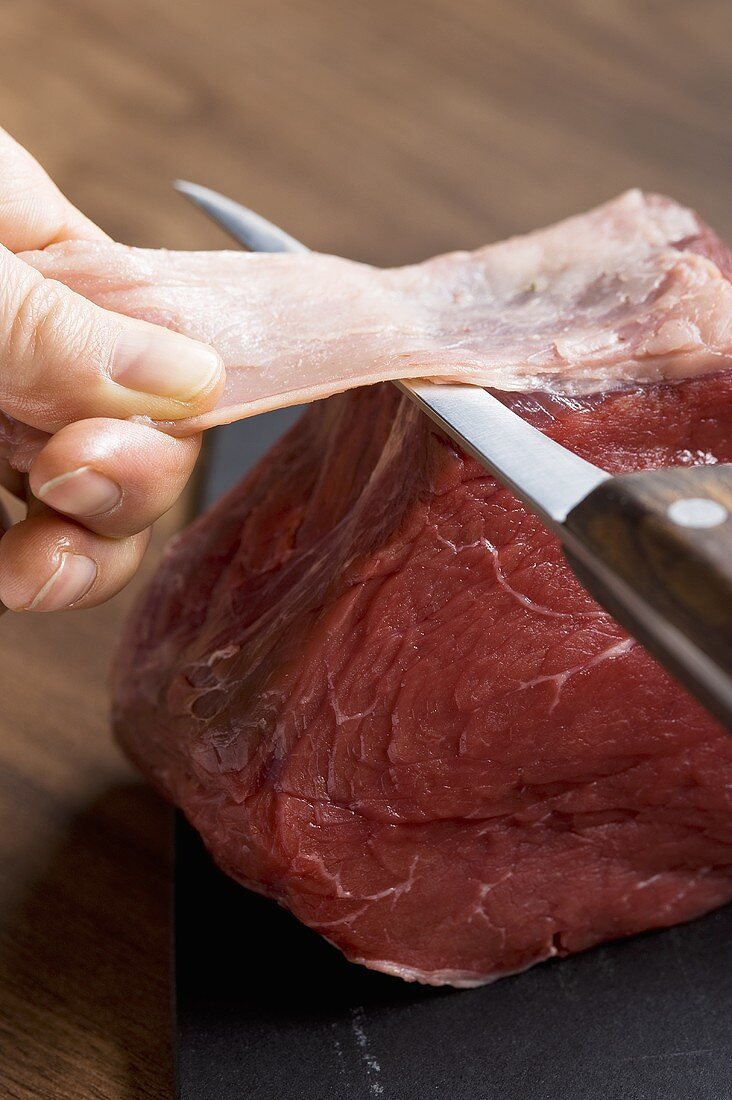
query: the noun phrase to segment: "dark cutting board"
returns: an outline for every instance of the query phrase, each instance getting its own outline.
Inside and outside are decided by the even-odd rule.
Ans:
[[[271,902],[239,888],[214,868],[195,833],[179,818],[176,829],[175,928],[177,1085],[179,1100],[427,1100],[732,1100],[732,906],[686,926],[615,943],[566,960],[550,962],[476,991],[430,990],[352,966],[332,947]],[[286,410],[217,431],[204,473],[204,504],[232,484],[296,415]]]

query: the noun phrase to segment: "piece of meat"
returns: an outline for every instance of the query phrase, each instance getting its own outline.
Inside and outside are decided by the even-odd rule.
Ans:
[[[123,748],[164,794],[182,807],[223,869],[244,884],[276,899],[356,961],[410,980],[471,986],[615,937],[690,919],[732,898],[732,738],[591,600],[572,575],[554,538],[502,487],[389,385],[339,395],[313,406],[245,481],[173,543],[120,648],[114,691],[114,723]],[[732,460],[732,370],[705,377],[580,399],[537,394],[503,397],[530,421],[583,456],[614,471]]]
[[[173,328],[214,344],[227,362],[228,380],[217,410],[203,418],[167,425],[167,430],[184,433],[277,407],[311,400],[381,379],[424,377],[461,381],[508,390],[544,389],[581,394],[632,382],[687,377],[732,364],[732,286],[720,266],[716,240],[694,213],[669,199],[630,191],[616,200],[551,227],[470,253],[459,252],[400,269],[382,270],[330,256],[148,251],[105,242],[66,242],[22,257],[44,274],[62,281],[105,307]],[[39,444],[38,432],[30,441],[0,417],[0,443],[18,468],[27,469]]]

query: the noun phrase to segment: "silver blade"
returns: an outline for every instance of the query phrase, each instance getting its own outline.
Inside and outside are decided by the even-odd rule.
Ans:
[[[206,187],[185,180],[176,180],[172,186],[203,211],[249,251],[258,252],[308,252],[308,248],[250,209]]]
[[[549,526],[562,535],[561,526],[572,509],[610,475],[565,448],[526,422],[485,390],[469,385],[444,385],[423,381],[399,381],[395,383],[461,446],[492,473]]]
[[[527,423],[493,396],[479,387],[461,384],[441,385],[419,380],[399,380],[395,384],[407,395],[456,442],[499,479],[549,526],[559,533],[568,513],[609,475],[604,471],[582,459]],[[250,209],[208,188],[185,181],[176,181],[175,187],[251,252],[308,252],[307,247]]]

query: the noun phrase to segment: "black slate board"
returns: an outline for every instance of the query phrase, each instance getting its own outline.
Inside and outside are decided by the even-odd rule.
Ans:
[[[732,1100],[732,907],[685,926],[609,945],[570,959],[552,962],[475,991],[428,990],[348,964],[337,951],[273,903],[241,889],[215,869],[194,832],[179,818],[176,825],[175,928],[177,1087],[180,1100],[427,1100]],[[295,417],[289,410],[218,430],[207,466],[203,491],[205,504],[230,485]]]

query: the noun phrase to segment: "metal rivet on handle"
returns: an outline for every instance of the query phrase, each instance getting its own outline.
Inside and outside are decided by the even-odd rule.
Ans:
[[[692,528],[711,528],[722,524],[728,517],[729,513],[723,505],[713,499],[693,497],[675,501],[668,507],[667,514],[670,520],[682,526]]]

